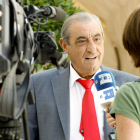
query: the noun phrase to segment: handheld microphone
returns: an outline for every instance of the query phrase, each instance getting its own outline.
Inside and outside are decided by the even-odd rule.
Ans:
[[[108,71],[102,71],[96,74],[94,79],[95,83],[95,86],[99,95],[100,101],[100,103],[104,110],[106,110],[109,106],[111,102],[113,102],[114,99],[116,94],[116,89],[117,89],[113,75]]]

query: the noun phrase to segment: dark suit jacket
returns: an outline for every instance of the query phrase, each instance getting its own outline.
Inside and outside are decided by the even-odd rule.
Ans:
[[[56,68],[34,74],[31,77],[31,88],[33,91],[35,98],[36,103],[34,105],[30,105],[27,107],[28,111],[28,115],[31,140],[69,140],[70,136],[70,107],[69,86],[69,75],[70,71],[69,68],[57,70]],[[127,73],[116,70],[111,69],[106,67],[102,65],[100,70],[103,70],[110,71],[113,75],[117,86],[119,87],[124,83],[136,80],[138,77]],[[108,135],[110,132],[114,131],[108,124],[106,121],[106,112],[104,112],[104,124],[105,140],[109,140]]]

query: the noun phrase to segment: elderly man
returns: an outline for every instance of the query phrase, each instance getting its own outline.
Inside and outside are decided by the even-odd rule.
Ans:
[[[58,70],[56,68],[49,70],[37,73],[32,75],[31,80],[31,89],[33,90],[36,102],[35,105],[29,105],[28,108],[29,125],[30,129],[31,140],[85,140],[109,140],[108,135],[113,130],[106,121],[106,114],[100,105],[98,96],[97,91],[93,82],[90,87],[86,88],[83,84],[90,83],[94,78],[95,74],[103,70],[110,71],[113,75],[116,81],[116,85],[120,87],[123,83],[135,80],[137,79],[137,77],[124,72],[119,71],[108,68],[102,65],[102,63],[104,52],[104,35],[102,26],[100,21],[98,17],[94,15],[86,13],[81,12],[73,15],[66,19],[62,27],[61,31],[61,35],[60,44],[64,52],[68,52],[70,59],[70,65],[66,69],[62,69]],[[87,95],[91,95],[89,99]]]

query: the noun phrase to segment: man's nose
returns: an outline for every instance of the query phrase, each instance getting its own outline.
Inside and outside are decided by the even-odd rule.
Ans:
[[[87,46],[87,51],[93,53],[95,53],[97,51],[97,47],[92,38],[90,39],[89,40]]]

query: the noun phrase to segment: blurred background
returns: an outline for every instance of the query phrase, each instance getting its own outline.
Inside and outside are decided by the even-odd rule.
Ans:
[[[44,6],[51,5],[56,6],[65,10],[66,14],[66,18],[75,13],[76,12],[84,11],[96,15],[101,19],[105,35],[105,52],[103,61],[103,65],[104,65],[111,68],[120,70],[139,76],[139,70],[134,67],[129,55],[125,50],[122,44],[122,35],[124,26],[127,19],[131,12],[139,5],[140,1],[140,0],[88,0],[24,0],[24,4],[28,4],[32,3],[37,6],[39,7],[42,5],[46,5]],[[61,22],[56,21],[52,20],[49,20],[48,24],[44,26],[41,26],[40,30],[43,31],[51,31],[55,32],[56,37],[56,41],[58,45],[59,49],[59,51],[62,51],[59,44],[60,34],[60,30],[63,23],[63,21]],[[34,71],[49,69],[54,67],[55,66],[51,64],[47,64],[43,66],[39,65],[41,64],[36,64],[35,67]],[[36,24],[33,24],[33,29],[36,30]]]

